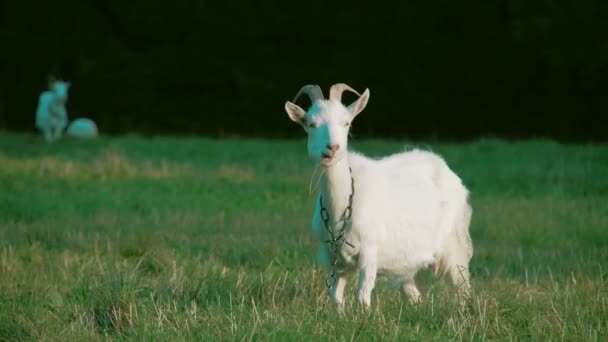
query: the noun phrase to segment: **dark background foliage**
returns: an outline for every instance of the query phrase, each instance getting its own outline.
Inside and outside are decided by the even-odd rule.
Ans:
[[[0,128],[32,132],[37,96],[46,86],[50,74],[72,80],[68,109],[71,118],[83,116],[94,118],[104,133],[182,134],[229,135],[269,137],[295,136],[300,131],[287,119],[282,106],[305,83],[319,83],[325,91],[332,83],[345,82],[359,90],[370,87],[371,97],[367,110],[356,120],[356,136],[458,140],[487,136],[514,138],[551,137],[567,141],[607,140],[608,136],[602,118],[608,116],[608,2],[604,0],[489,0],[485,1],[421,0],[375,2],[285,1],[121,0],[67,0],[59,1],[0,1]]]

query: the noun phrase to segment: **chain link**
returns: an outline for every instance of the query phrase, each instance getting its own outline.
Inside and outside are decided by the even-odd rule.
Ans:
[[[352,249],[354,246],[346,240],[345,233],[345,229],[348,221],[350,221],[352,214],[352,203],[355,189],[354,188],[354,179],[352,176],[352,171],[349,167],[351,178],[351,193],[349,196],[348,204],[341,216],[336,222],[334,226],[335,229],[340,222],[342,224],[336,236],[336,230],[331,228],[329,213],[323,202],[323,195],[320,196],[320,214],[328,234],[329,239],[324,242],[329,243],[330,251],[330,265],[331,267],[329,277],[327,280],[327,287],[330,289],[336,284],[335,271],[338,260],[338,256],[339,248],[344,244],[348,244]]]

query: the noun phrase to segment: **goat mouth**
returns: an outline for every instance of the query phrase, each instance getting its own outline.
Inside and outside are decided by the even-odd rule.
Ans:
[[[330,163],[334,160],[334,156],[327,153],[323,153],[321,156],[321,162],[325,164],[329,164]]]

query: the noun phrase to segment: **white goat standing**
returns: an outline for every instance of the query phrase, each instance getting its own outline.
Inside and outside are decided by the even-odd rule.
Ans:
[[[65,107],[68,97],[68,90],[70,86],[70,82],[58,81],[52,81],[49,86],[49,90],[40,94],[36,115],[36,127],[41,130],[47,142],[51,143],[61,138],[64,129],[67,125],[68,120],[67,111]]]
[[[370,306],[371,296],[378,272],[400,281],[402,292],[415,303],[421,297],[413,278],[420,269],[431,266],[434,272],[447,272],[456,288],[461,304],[468,300],[470,291],[468,265],[474,251],[469,234],[469,226],[472,210],[468,202],[468,192],[457,175],[450,170],[442,158],[430,152],[418,150],[400,153],[377,160],[347,150],[347,139],[351,122],[366,106],[370,94],[368,89],[354,102],[346,108],[341,102],[341,95],[346,90],[359,94],[345,83],[331,86],[329,99],[325,100],[320,88],[315,85],[304,86],[297,94],[293,102],[304,92],[310,97],[312,104],[308,112],[288,100],[284,107],[291,120],[300,124],[308,134],[308,155],[323,167],[312,227],[319,242],[319,261],[328,273],[331,297],[342,309],[346,274],[359,270],[358,300],[366,307]]]

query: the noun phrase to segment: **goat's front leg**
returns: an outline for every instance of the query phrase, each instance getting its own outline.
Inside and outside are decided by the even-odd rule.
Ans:
[[[45,139],[47,143],[52,143],[53,141],[53,134],[50,127],[45,127],[43,130],[43,134]]]
[[[53,140],[56,141],[60,140],[62,136],[62,128],[60,127],[54,127],[53,134],[54,137]]]
[[[336,275],[335,278],[335,282],[331,288],[331,297],[334,302],[338,305],[339,310],[342,310],[344,306],[344,291],[346,283],[346,277],[343,275]],[[334,280],[334,279],[329,279],[331,284]]]
[[[321,264],[327,273],[328,283],[332,285],[330,289],[330,296],[333,301],[338,305],[339,309],[342,309],[344,304],[344,290],[346,283],[346,274],[339,272],[335,272],[334,278],[332,275],[332,267],[331,262],[330,251],[326,247],[322,245],[319,249],[319,255],[318,257]]]
[[[368,263],[361,267],[359,275],[359,280],[358,299],[361,304],[363,304],[366,309],[370,307],[371,301],[371,297],[372,291],[375,285],[376,278],[377,272],[377,266],[375,262],[371,263]]]

